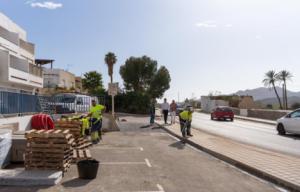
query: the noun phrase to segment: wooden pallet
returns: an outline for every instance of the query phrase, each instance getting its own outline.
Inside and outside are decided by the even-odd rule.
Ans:
[[[73,155],[73,148],[72,146],[75,140],[73,136],[69,130],[33,130],[26,132],[25,136],[27,140],[25,152],[25,169],[51,170],[59,170],[66,171],[70,165]]]
[[[90,150],[86,149],[80,150],[82,149],[74,149],[73,154],[73,161],[71,162],[75,163],[81,160],[92,159],[92,154],[91,156]]]
[[[71,120],[58,120],[60,121],[56,121],[55,124],[56,129],[65,130],[69,130],[72,135],[76,138],[80,138],[81,136],[82,123],[81,121]]]

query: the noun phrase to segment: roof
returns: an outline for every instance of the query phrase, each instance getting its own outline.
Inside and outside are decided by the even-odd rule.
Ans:
[[[41,65],[50,64],[48,63],[52,63],[56,60],[48,59],[35,59],[35,63]]]

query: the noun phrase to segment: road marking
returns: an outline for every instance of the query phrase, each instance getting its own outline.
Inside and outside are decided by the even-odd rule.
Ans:
[[[143,147],[140,147],[140,150],[143,151],[144,151]]]
[[[146,158],[145,161],[148,167],[152,167],[152,165],[151,165],[149,160]]]
[[[163,187],[159,184],[157,184],[157,186],[160,192],[164,192],[164,191]]]

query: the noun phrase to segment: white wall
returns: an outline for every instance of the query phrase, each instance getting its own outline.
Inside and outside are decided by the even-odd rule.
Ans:
[[[32,115],[26,115],[28,116],[16,117],[0,118],[0,126],[2,125],[14,123],[18,123],[18,130],[21,131],[30,130],[31,126],[31,119]]]
[[[1,26],[12,32],[20,34],[19,35],[19,37],[23,39],[24,40],[26,40],[26,31],[19,26],[10,19],[7,16],[0,12],[0,20]]]
[[[210,97],[206,96],[201,96],[201,107],[202,111],[207,112],[211,112],[212,110],[213,109],[218,106],[229,106],[229,102],[228,101],[220,100],[211,100]]]

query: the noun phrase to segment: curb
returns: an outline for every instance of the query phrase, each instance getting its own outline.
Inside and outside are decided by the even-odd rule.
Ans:
[[[235,116],[234,118],[241,120],[254,122],[259,123],[261,123],[271,125],[277,125],[277,123],[275,122],[270,122],[262,120],[253,119],[240,117],[241,116]]]
[[[260,178],[268,181],[274,184],[278,185],[287,189],[294,192],[300,192],[300,186],[294,184],[284,180],[265,172],[255,168],[236,160],[226,156],[220,153],[218,153],[207,148],[194,142],[187,139],[185,141],[192,146],[213,156],[238,168]],[[181,140],[184,138],[179,135],[178,135],[166,128],[164,126],[157,123],[157,125],[164,129],[166,132],[177,138]]]

